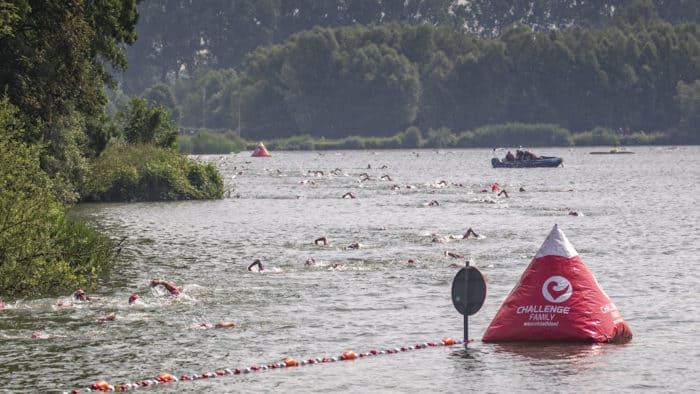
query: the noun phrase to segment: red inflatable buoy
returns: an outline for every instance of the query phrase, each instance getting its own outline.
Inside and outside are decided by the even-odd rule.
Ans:
[[[263,143],[261,141],[256,148],[254,150],[251,156],[254,157],[271,157],[271,155],[267,150]]]
[[[514,289],[510,293],[485,332],[483,338],[483,342],[543,342],[624,342],[630,340],[633,334],[616,307],[603,290],[561,230],[555,225]]]

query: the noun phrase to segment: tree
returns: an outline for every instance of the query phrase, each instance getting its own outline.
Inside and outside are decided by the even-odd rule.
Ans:
[[[81,286],[92,285],[115,252],[107,239],[81,224],[66,218],[64,205],[55,197],[52,181],[40,167],[40,147],[23,141],[24,136],[29,132],[25,116],[4,97],[0,101],[0,157],[4,158],[0,169],[0,238],[0,294],[20,296],[43,294],[52,294]]]
[[[176,149],[177,145],[177,131],[168,111],[164,107],[152,103],[148,103],[139,97],[135,97],[125,104],[117,115],[124,139],[129,144],[135,145],[144,144],[151,144],[158,147]]]
[[[19,0],[11,3],[0,1],[1,14],[0,21],[0,89],[31,123],[23,138],[26,142],[43,144],[45,148],[42,152],[42,168],[58,180],[68,181],[64,187],[68,190],[81,181],[85,168],[82,158],[96,156],[97,152],[87,150],[103,148],[104,131],[94,128],[86,129],[87,119],[102,117],[106,100],[103,91],[103,85],[112,81],[105,69],[106,64],[118,70],[127,67],[122,45],[135,41],[134,29],[136,22],[136,0],[114,0],[57,2],[36,0]]]
[[[685,133],[690,142],[700,143],[700,79],[687,84],[680,80],[677,86],[677,94],[675,97],[678,107],[680,108],[681,118],[679,127],[681,131]]]

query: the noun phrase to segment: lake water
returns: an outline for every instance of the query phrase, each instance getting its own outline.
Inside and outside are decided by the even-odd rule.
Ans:
[[[55,307],[71,297],[11,300],[0,316],[0,392],[60,392],[86,388],[100,378],[117,385],[153,378],[164,371],[178,376],[278,362],[289,356],[299,359],[338,356],[348,350],[365,352],[439,341],[444,337],[462,338],[463,320],[452,304],[450,290],[456,270],[445,250],[463,254],[482,271],[488,283],[485,305],[470,319],[469,334],[475,341],[467,346],[437,347],[340,362],[173,383],[138,389],[142,392],[527,392],[699,392],[698,284],[700,147],[635,147],[630,155],[590,155],[591,148],[541,148],[536,153],[564,157],[564,168],[492,169],[490,150],[431,150],[304,152],[272,152],[272,158],[251,158],[248,153],[197,157],[221,168],[230,197],[216,201],[91,205],[78,206],[74,212],[124,242],[121,259],[94,295],[101,300],[68,308]],[[558,224],[632,329],[634,339],[626,345],[510,345],[481,343],[481,335],[554,225]],[[171,297],[148,283],[154,278],[171,280],[184,288],[181,297]],[[200,322],[236,321],[235,328],[200,329]],[[257,257],[269,268],[263,273],[249,272],[246,267]],[[495,181],[508,191],[509,199],[489,191]],[[98,322],[94,319],[111,311],[119,314],[116,321]],[[141,294],[142,305],[129,306],[126,299],[134,292]],[[458,239],[471,226],[483,237]],[[314,239],[324,235],[331,241],[328,247],[313,245]],[[435,232],[449,239],[446,243],[431,242]],[[343,248],[358,241],[361,249]],[[351,191],[357,199],[340,198]],[[304,264],[313,255],[317,265]],[[43,338],[30,339],[35,331]],[[434,199],[440,206],[427,206]]]

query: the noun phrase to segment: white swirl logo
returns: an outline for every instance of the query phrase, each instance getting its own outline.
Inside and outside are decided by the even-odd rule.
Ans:
[[[570,298],[572,294],[572,286],[568,279],[561,276],[552,276],[545,281],[542,287],[542,294],[547,301],[554,303],[560,303],[564,302]]]

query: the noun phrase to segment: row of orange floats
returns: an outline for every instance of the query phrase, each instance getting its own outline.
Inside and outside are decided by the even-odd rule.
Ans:
[[[281,362],[264,365],[254,365],[248,368],[222,369],[201,374],[183,375],[178,378],[174,375],[167,373],[161,373],[154,379],[143,380],[132,383],[112,385],[104,380],[98,380],[85,390],[88,392],[95,391],[125,391],[137,389],[170,382],[185,381],[212,378],[229,375],[236,375],[271,369],[287,368],[341,361],[353,360],[366,357],[387,354],[395,354],[417,349],[424,349],[429,347],[450,346],[464,343],[464,341],[454,339],[449,337],[445,337],[439,342],[429,342],[406,347],[394,348],[389,348],[385,350],[379,350],[373,349],[367,352],[359,353],[349,350],[337,357],[311,358],[307,360],[300,360],[290,357],[286,357]],[[70,394],[79,394],[80,390],[72,390]]]

